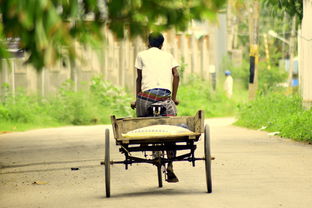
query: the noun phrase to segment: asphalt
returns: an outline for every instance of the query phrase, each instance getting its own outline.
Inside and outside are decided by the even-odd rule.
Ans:
[[[206,186],[204,162],[200,161],[193,168],[189,162],[179,162],[174,165],[175,171],[181,182],[174,184],[164,183],[164,188],[158,188],[156,170],[155,166],[145,164],[131,165],[127,171],[122,165],[112,165],[111,170],[111,198],[105,198],[104,169],[99,163],[104,159],[104,130],[111,127],[102,125],[94,126],[67,127],[35,130],[17,133],[11,133],[0,135],[0,207],[43,207],[145,207],[178,207],[253,208],[287,207],[296,208],[310,208],[312,203],[312,146],[276,137],[268,136],[267,132],[250,130],[230,125],[235,120],[231,118],[206,120],[211,127],[211,146],[212,156],[216,158],[212,162],[213,190],[211,194],[206,193]],[[111,136],[111,144],[110,148],[112,160],[119,160],[123,159]],[[203,156],[203,138],[198,143],[197,156]]]

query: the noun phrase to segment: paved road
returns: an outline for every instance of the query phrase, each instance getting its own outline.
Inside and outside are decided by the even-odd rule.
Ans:
[[[43,207],[111,207],[177,207],[182,208],[186,207],[247,208],[289,207],[294,208],[312,208],[312,146],[274,137],[268,137],[267,133],[231,126],[232,119],[212,119],[207,121],[211,124],[212,142],[212,155],[217,159],[213,161],[213,194],[206,194],[204,164],[201,160],[193,168],[190,163],[183,162],[175,164],[175,170],[181,182],[174,184],[164,183],[164,188],[157,188],[156,167],[147,164],[133,165],[127,172],[122,165],[114,165],[111,169],[112,183],[112,197],[108,199],[104,197],[104,186],[103,167],[98,164],[104,156],[104,126],[70,127],[36,130],[20,133],[13,133],[0,135],[0,207]],[[115,160],[123,159],[112,139],[111,158]],[[203,140],[200,140],[197,154],[199,156],[203,156]],[[80,169],[72,172],[72,167]]]

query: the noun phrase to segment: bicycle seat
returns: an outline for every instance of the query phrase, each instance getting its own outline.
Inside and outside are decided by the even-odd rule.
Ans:
[[[150,105],[148,108],[149,115],[154,116],[161,116],[166,114],[166,108],[163,104],[157,103],[153,103],[155,104]]]

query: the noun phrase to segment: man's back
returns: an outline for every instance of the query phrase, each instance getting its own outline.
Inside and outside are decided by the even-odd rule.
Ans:
[[[171,91],[172,85],[172,68],[178,66],[178,64],[170,53],[168,53],[156,47],[152,47],[148,49],[139,53],[136,60],[135,67],[138,69],[142,70],[142,91],[144,91],[155,88],[160,88],[167,89]]]

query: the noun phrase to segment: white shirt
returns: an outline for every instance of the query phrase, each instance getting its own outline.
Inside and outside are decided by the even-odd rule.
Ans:
[[[140,70],[142,70],[142,91],[144,91],[155,88],[163,88],[172,91],[172,68],[179,66],[177,62],[171,54],[167,52],[163,51],[155,47],[153,47],[146,50],[139,52],[136,59],[135,63],[135,67]]]
[[[224,83],[224,90],[225,90],[228,97],[231,98],[233,93],[233,80],[232,76],[227,76]]]

